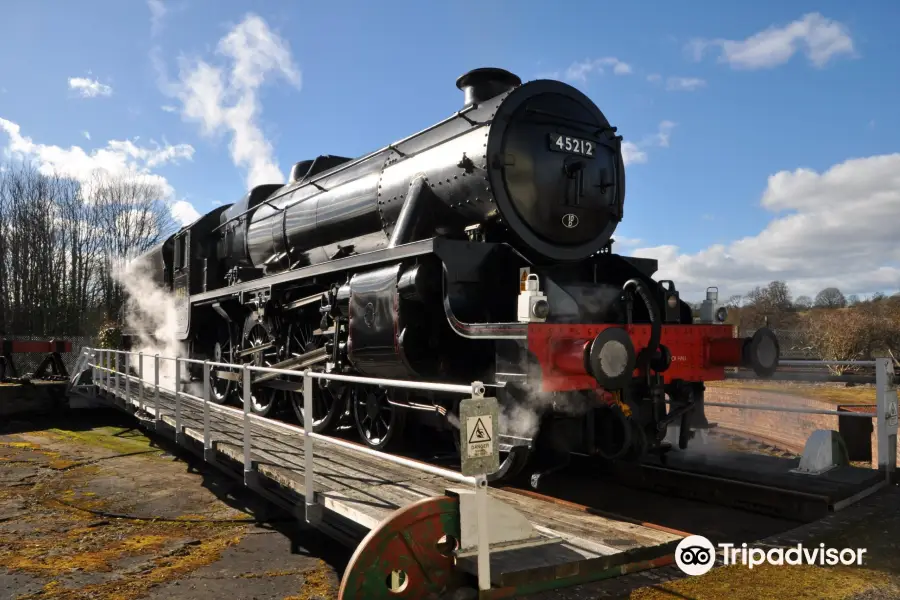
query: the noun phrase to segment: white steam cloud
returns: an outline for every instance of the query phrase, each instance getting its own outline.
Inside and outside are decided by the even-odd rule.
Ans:
[[[136,342],[132,347],[132,352],[144,354],[143,363],[142,379],[153,385],[155,376],[154,355],[158,354],[162,357],[182,357],[187,355],[187,347],[176,338],[176,309],[174,297],[167,291],[157,285],[147,262],[135,258],[123,266],[113,269],[113,276],[124,288],[128,301],[126,308],[126,326],[135,331]],[[175,390],[175,361],[160,359],[159,378],[160,387],[171,391]],[[183,383],[189,381],[186,365],[182,365],[181,379]],[[134,371],[139,372],[136,363]],[[140,362],[132,358],[135,363]]]

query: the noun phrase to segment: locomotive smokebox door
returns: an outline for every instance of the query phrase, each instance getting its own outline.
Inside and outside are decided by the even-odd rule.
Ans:
[[[497,398],[477,397],[463,399],[460,403],[460,433],[461,470],[463,475],[470,476],[487,475],[496,472],[499,468],[499,447],[497,438],[499,433],[498,404]]]

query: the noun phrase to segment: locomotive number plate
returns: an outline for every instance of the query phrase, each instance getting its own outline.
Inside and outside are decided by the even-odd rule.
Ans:
[[[595,156],[596,146],[595,142],[555,133],[549,133],[550,149],[554,151],[569,153],[593,158]]]

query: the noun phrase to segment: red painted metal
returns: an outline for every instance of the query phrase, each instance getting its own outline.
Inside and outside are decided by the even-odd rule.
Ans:
[[[672,364],[662,375],[666,383],[676,380],[698,381],[723,380],[725,366],[740,366],[740,352],[735,355],[731,350],[745,341],[734,337],[733,327],[721,325],[662,325],[660,343],[668,347],[672,355]],[[534,354],[542,368],[542,391],[569,391],[599,388],[596,379],[586,371],[583,358],[578,360],[579,346],[583,349],[585,340],[592,340],[602,331],[608,328],[621,326],[604,324],[592,325],[531,323],[528,327],[528,349]],[[651,325],[633,325],[625,327],[638,353],[650,342]]]
[[[726,338],[710,340],[709,345],[709,360],[711,364],[726,366],[739,366],[742,362],[742,351],[746,340],[743,338],[735,338]]]
[[[340,587],[339,600],[404,598],[413,599],[432,597],[457,589],[460,575],[454,570],[454,545],[447,546],[446,541],[457,544],[460,536],[458,499],[450,497],[435,497],[425,499],[397,510],[370,532],[357,548],[347,567]],[[394,591],[389,587],[395,584],[401,584]],[[402,571],[402,576],[392,574]],[[445,545],[439,545],[444,537]]]
[[[53,353],[51,352],[66,353],[71,352],[71,341],[30,341],[2,339],[0,342],[0,347],[2,347],[3,354],[18,353]]]
[[[591,340],[579,339],[563,339],[558,342],[554,348],[553,357],[555,367],[561,371],[576,375],[585,373],[585,353],[589,351]]]

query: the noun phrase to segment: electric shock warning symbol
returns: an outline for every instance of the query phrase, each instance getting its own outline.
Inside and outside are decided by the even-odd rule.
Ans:
[[[467,418],[467,426],[468,438],[467,449],[469,457],[486,457],[492,455],[492,419],[489,417],[475,416]]]

